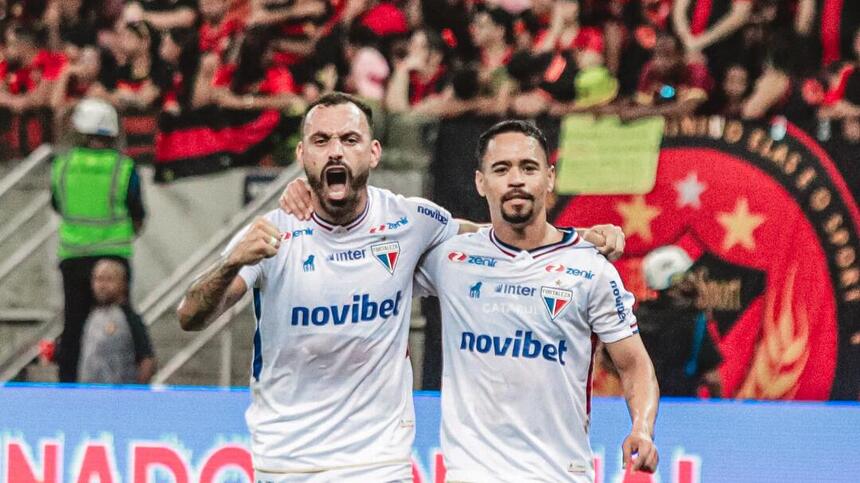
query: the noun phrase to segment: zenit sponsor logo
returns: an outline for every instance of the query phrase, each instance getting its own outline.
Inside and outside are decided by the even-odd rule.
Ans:
[[[329,324],[338,325],[343,325],[349,322],[353,324],[361,322],[371,322],[377,319],[386,319],[392,316],[399,315],[402,296],[402,291],[397,291],[394,297],[377,301],[370,300],[370,294],[359,294],[353,295],[351,304],[310,307],[298,306],[292,309],[291,326],[324,326]]]
[[[582,277],[588,279],[592,279],[594,275],[592,271],[587,271],[576,268],[567,267],[561,264],[549,264],[544,268],[548,272],[563,273],[567,275],[578,277]]]
[[[334,253],[327,255],[327,260],[337,262],[355,261],[364,259],[366,255],[366,249],[357,249],[355,250],[348,250]]]
[[[370,228],[369,232],[370,234],[384,232],[388,230],[394,230],[408,224],[408,218],[404,216],[398,220],[393,222],[388,222],[377,225]]]
[[[451,251],[448,255],[449,261],[457,263],[465,263],[475,265],[484,266],[492,268],[496,267],[497,259],[492,257],[473,255],[469,255],[463,252],[457,251]]]
[[[435,220],[444,225],[448,224],[448,217],[445,216],[437,209],[426,207],[420,204],[417,209],[418,213],[429,217]]]
[[[476,334],[465,330],[461,336],[460,350],[494,355],[498,357],[505,357],[535,359],[541,357],[545,360],[565,365],[564,355],[568,348],[565,339],[559,340],[557,344],[543,342],[533,337],[533,333],[529,331],[516,330],[513,337],[504,337],[485,334]]]
[[[295,231],[282,232],[280,235],[281,240],[288,240],[292,238],[297,238],[303,236],[313,236],[313,228],[304,228],[306,229],[294,230]]]

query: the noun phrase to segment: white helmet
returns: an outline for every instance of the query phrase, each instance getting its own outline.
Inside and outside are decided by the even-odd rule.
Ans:
[[[687,272],[693,264],[693,262],[689,255],[681,248],[675,245],[668,245],[662,247],[656,248],[645,256],[642,263],[642,266],[647,286],[654,290],[665,290],[671,286],[674,278],[678,275]]]
[[[78,103],[75,108],[71,119],[74,129],[78,132],[82,134],[117,137],[119,133],[119,124],[117,112],[112,105],[105,101],[94,98],[85,98]]]

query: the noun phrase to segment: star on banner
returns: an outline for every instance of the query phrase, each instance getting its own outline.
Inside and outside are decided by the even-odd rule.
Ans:
[[[722,212],[717,213],[717,220],[724,228],[726,232],[723,240],[722,249],[726,251],[739,244],[744,248],[750,251],[755,251],[755,245],[754,230],[760,226],[766,219],[764,216],[750,212],[747,199],[741,196],[736,202],[733,212],[730,213]]]
[[[631,237],[638,234],[646,243],[652,240],[651,221],[660,214],[661,210],[657,207],[646,204],[644,197],[640,195],[632,197],[630,203],[618,202],[615,208],[622,218],[622,229],[626,236]]]
[[[683,179],[675,182],[674,186],[678,194],[677,207],[682,208],[686,206],[691,206],[697,209],[701,208],[701,203],[700,196],[707,188],[707,184],[699,181],[696,172],[691,172]]]

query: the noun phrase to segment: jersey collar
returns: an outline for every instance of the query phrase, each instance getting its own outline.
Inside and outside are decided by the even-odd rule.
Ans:
[[[371,202],[371,198],[372,198],[368,192],[367,201],[365,207],[361,214],[352,221],[343,225],[337,225],[325,220],[314,212],[312,213],[311,218],[322,228],[329,232],[335,231],[338,227],[342,227],[344,230],[348,231],[360,225],[367,217]]]
[[[491,242],[501,251],[506,255],[511,257],[515,257],[521,252],[526,251],[534,258],[536,258],[576,244],[580,241],[580,237],[574,229],[570,228],[556,228],[563,233],[562,239],[558,242],[528,250],[522,250],[514,246],[508,244],[500,240],[496,235],[494,229],[491,228],[489,234]]]

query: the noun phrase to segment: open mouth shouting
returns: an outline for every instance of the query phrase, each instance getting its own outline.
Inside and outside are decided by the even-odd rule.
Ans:
[[[350,171],[345,165],[339,164],[334,164],[325,168],[323,172],[323,178],[324,186],[326,190],[327,198],[333,201],[342,201],[346,199],[348,195],[349,189]]]

